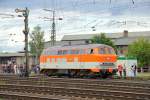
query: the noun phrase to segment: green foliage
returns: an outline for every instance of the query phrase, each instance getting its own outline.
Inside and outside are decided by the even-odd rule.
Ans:
[[[139,39],[131,44],[131,46],[130,44],[128,48],[128,52],[127,56],[132,57],[136,57],[138,61],[138,66],[142,67],[147,66],[149,66],[150,64],[150,40],[142,38]]]
[[[105,44],[110,46],[114,48],[115,50],[116,48],[116,47],[112,41],[111,40],[111,39],[106,37],[104,33],[101,33],[101,34],[94,36],[91,40],[92,43],[103,44]]]
[[[29,42],[30,50],[30,51],[32,54],[33,55],[37,57],[38,60],[44,48],[44,33],[45,32],[41,31],[41,27],[40,26],[36,26],[35,28],[34,26],[34,29],[31,35],[30,36],[32,40]]]

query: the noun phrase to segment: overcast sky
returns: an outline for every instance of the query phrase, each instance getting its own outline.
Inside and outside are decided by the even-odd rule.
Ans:
[[[0,48],[0,52],[7,51],[22,51],[24,46],[24,36],[22,32],[22,31],[24,27],[23,18],[20,18],[16,17],[17,15],[22,13],[15,13],[15,9],[18,8],[25,9],[23,8],[28,7],[30,9],[29,20],[30,34],[32,32],[33,28],[37,25],[41,26],[43,31],[45,32],[45,40],[47,41],[50,39],[51,21],[44,21],[43,17],[48,17],[52,18],[52,14],[51,12],[47,12],[43,10],[44,8],[54,10],[56,11],[56,19],[59,18],[63,18],[63,20],[56,20],[56,26],[57,40],[61,40],[61,39],[64,35],[73,34],[82,34],[99,33],[104,32],[106,33],[123,32],[123,30],[134,31],[150,31],[150,0],[132,0],[135,1],[129,0],[0,0],[0,43],[1,41]],[[11,16],[5,15],[1,15],[4,14],[9,14],[16,15],[12,18]],[[95,27],[96,32],[90,27]],[[12,33],[14,35],[8,35]],[[15,42],[11,40],[19,41]]]

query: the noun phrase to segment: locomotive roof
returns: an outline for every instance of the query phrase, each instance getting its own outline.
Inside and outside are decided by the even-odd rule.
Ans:
[[[44,50],[63,50],[68,49],[66,50],[73,49],[80,49],[93,48],[104,46],[110,47],[110,46],[103,44],[89,44],[85,45],[78,45],[64,46],[56,46],[50,47]]]

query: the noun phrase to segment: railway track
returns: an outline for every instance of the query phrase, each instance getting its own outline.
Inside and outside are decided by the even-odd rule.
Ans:
[[[129,100],[150,100],[150,83],[147,83],[147,81],[143,81],[139,82],[140,81],[134,81],[106,80],[101,80],[81,79],[77,79],[57,78],[36,78],[38,77],[32,78],[18,78],[16,77],[10,78],[6,77],[8,78],[0,78],[0,83],[1,81],[0,88],[1,93],[5,92],[5,96],[7,92],[9,92],[14,93],[12,92],[19,93],[41,95],[45,95],[45,99],[43,98],[39,99],[35,99],[36,100],[51,100],[50,98],[48,99],[47,97],[48,95],[62,96],[58,100],[62,100],[62,97],[65,98],[67,100],[72,100],[76,98],[78,100],[90,100],[94,99],[99,100],[103,99],[104,100]],[[33,100],[36,97],[31,97]],[[23,100],[27,100],[25,99],[20,99]]]
[[[135,85],[136,83],[136,87],[139,83],[139,85],[142,84],[146,84],[144,85],[149,86],[150,84],[150,80],[144,80],[146,81],[140,80],[128,80],[114,79],[108,79],[104,80],[94,79],[87,79],[73,78],[58,78],[44,77],[31,77],[27,78],[21,77],[16,77],[14,74],[13,76],[9,75],[6,76],[0,75],[0,82],[1,80],[5,81],[6,79],[6,81],[11,79],[12,80],[16,80],[14,81],[18,80],[21,81],[19,80],[23,80],[27,81],[25,80],[32,81],[43,81],[41,82],[46,81],[44,82],[49,81],[53,81],[70,82],[70,81],[73,82],[78,82],[83,83],[81,82],[86,83],[84,82],[88,83],[92,83],[91,82],[96,84],[97,82],[97,84],[105,82],[106,83],[112,83],[117,85],[118,83],[118,86],[121,82],[121,84],[125,84],[130,83],[131,86],[132,84]]]
[[[56,96],[51,95],[45,96],[47,95],[42,96],[44,95],[37,94],[31,95],[31,93],[23,93],[25,92],[21,93],[23,92],[8,91],[0,91],[0,99],[5,100],[71,100],[68,98],[63,98],[57,97],[56,99]]]
[[[150,98],[150,94],[146,93],[140,93],[130,92],[120,91],[110,90],[112,91],[105,89],[107,90],[93,89],[89,89],[89,88],[87,89],[71,87],[60,87],[46,86],[42,86],[26,85],[18,85],[9,84],[5,85],[0,85],[0,90],[5,91],[18,92],[31,93],[35,94],[36,93],[46,95],[44,94],[49,95],[58,95],[70,97],[79,97],[77,96],[84,98],[91,98],[88,100],[95,98],[98,100],[105,98],[110,99],[111,99],[115,100],[119,98],[119,100],[121,99],[122,100],[132,100],[130,99],[135,100],[133,99],[140,100],[149,100]]]
[[[149,87],[146,83],[147,86],[144,85],[146,84],[141,84],[139,85],[139,82],[138,85],[140,86],[135,86],[137,85],[136,84],[133,86],[126,84],[122,84],[120,85],[119,83],[119,85],[115,83],[116,84],[110,83],[105,82],[97,84],[90,82],[92,83],[88,83],[84,82],[86,83],[81,82],[83,83],[77,82],[70,82],[66,81],[68,82],[60,81],[33,81],[23,80],[19,80],[21,81],[16,81],[12,82],[11,80],[11,82],[7,82],[7,84],[16,84],[21,85],[19,84],[24,85],[31,85],[35,84],[33,85],[44,86],[52,86],[57,87],[55,86],[60,87],[75,87],[73,88],[79,87],[84,89],[88,88],[93,89],[106,89],[110,90],[125,91],[130,91],[141,92],[150,93],[150,85]]]
[[[111,85],[115,86],[113,85],[119,86],[134,87],[149,88],[150,88],[150,82],[146,81],[141,81],[143,82],[137,81],[139,82],[131,81],[120,81],[116,80],[118,81],[114,80],[99,80],[83,79],[76,79],[60,78],[47,78],[45,79],[31,78],[24,79],[22,78],[17,79],[19,78],[11,80],[9,79],[2,80],[0,81],[4,81],[4,82],[9,84],[9,83],[28,84],[33,84],[44,85],[48,85],[53,83],[53,84],[57,83],[55,84],[59,83],[63,84],[63,85],[68,83],[71,84],[75,83],[77,84],[81,84],[85,85],[83,84],[89,85],[87,84],[96,86],[107,85]]]

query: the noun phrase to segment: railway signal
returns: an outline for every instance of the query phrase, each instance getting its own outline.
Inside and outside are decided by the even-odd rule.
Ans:
[[[24,22],[25,26],[25,30],[24,28],[23,32],[25,36],[25,60],[26,58],[25,63],[26,69],[25,76],[28,77],[29,75],[29,67],[28,69],[29,65],[29,61],[28,58],[29,60],[28,51],[28,36],[29,30],[28,25],[28,21],[29,9],[28,8],[22,9],[17,9],[19,8],[15,9],[16,14],[17,13],[22,12],[23,17],[25,17]]]

